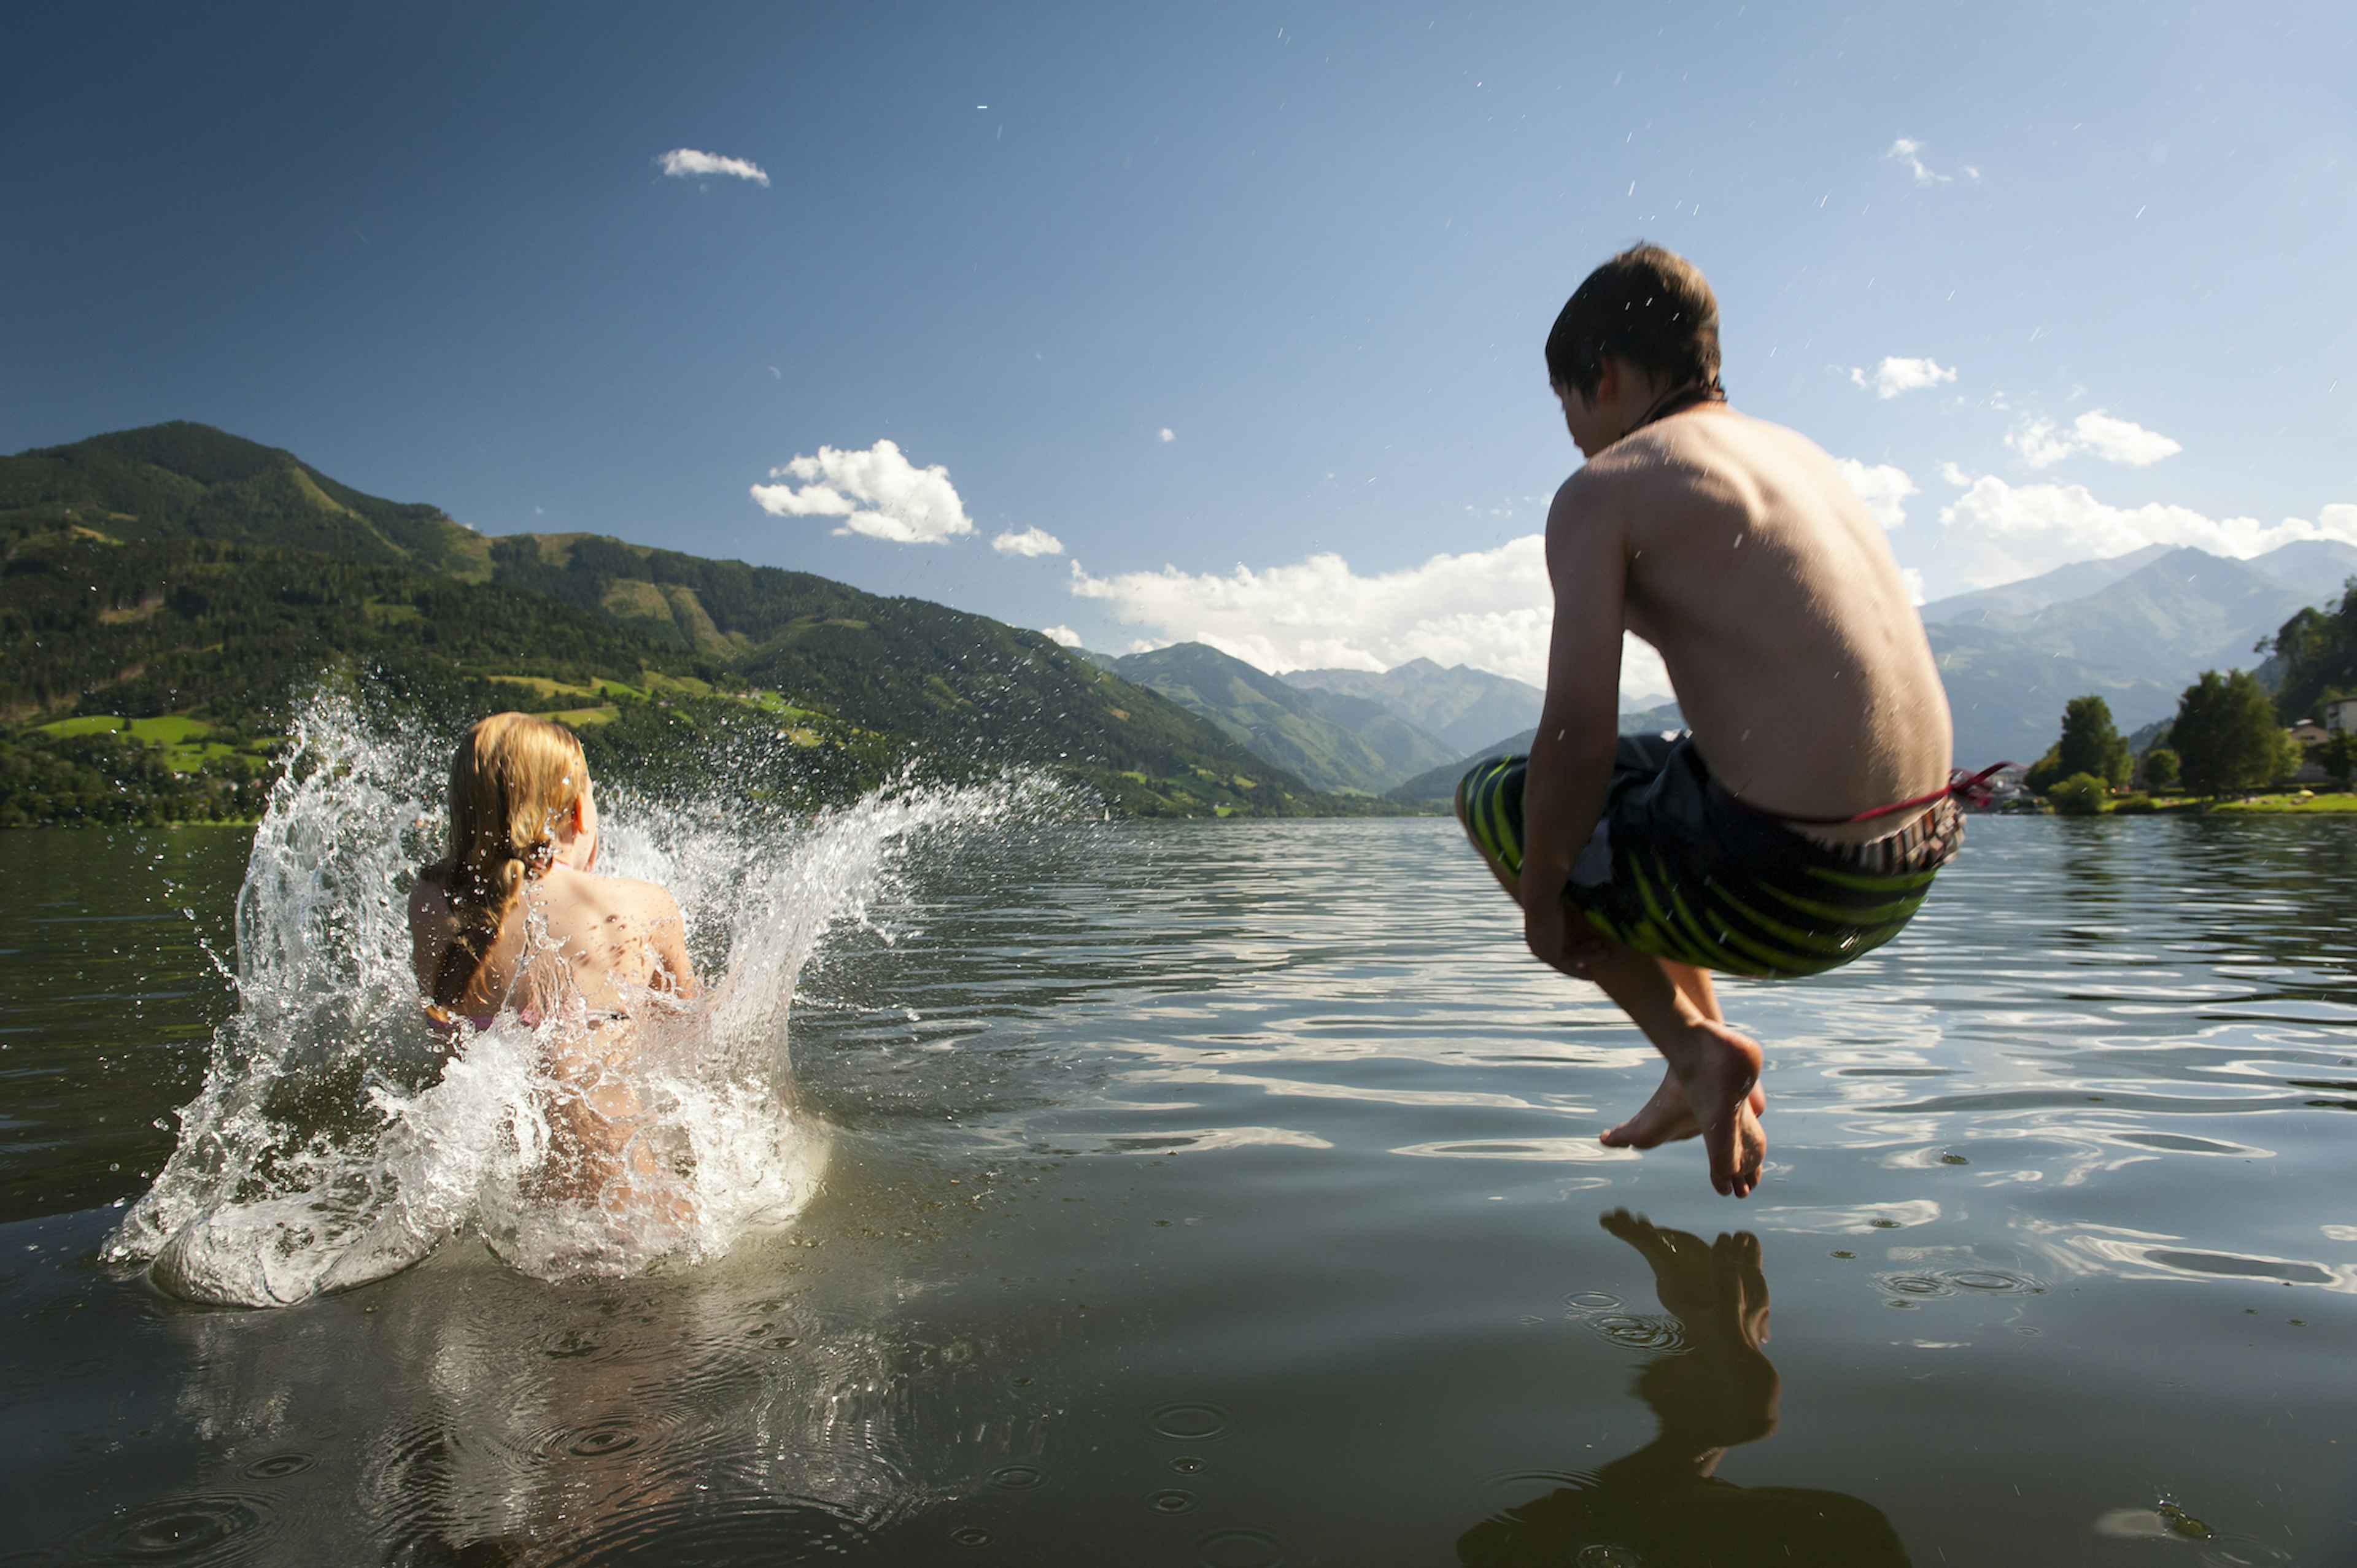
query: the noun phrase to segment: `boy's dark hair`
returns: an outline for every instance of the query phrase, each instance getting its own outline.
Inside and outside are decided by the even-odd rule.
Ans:
[[[1669,250],[1643,242],[1611,258],[1590,274],[1566,303],[1548,336],[1544,352],[1551,381],[1569,387],[1585,398],[1593,398],[1601,381],[1603,357],[1615,356],[1676,384],[1690,382],[1716,385],[1721,366],[1716,296],[1697,267]]]

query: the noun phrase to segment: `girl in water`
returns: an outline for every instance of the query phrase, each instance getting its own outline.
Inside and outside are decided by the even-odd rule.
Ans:
[[[506,1015],[525,1028],[544,1030],[549,1155],[540,1191],[609,1209],[644,1205],[639,1187],[666,1188],[674,1178],[645,1138],[647,1118],[632,1066],[644,1043],[644,1024],[697,995],[697,980],[683,946],[683,921],[672,895],[648,881],[590,875],[598,853],[597,816],[581,742],[558,725],[511,711],[479,720],[461,741],[450,765],[447,855],[421,872],[408,905],[414,971],[436,1018],[457,1032],[461,1022],[484,1030]]]

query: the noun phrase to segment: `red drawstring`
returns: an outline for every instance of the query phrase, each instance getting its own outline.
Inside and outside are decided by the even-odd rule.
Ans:
[[[1763,811],[1731,794],[1727,797],[1755,813],[1781,822],[1817,826],[1835,826],[1868,821],[1929,806],[1952,797],[1969,806],[1986,806],[1993,799],[1994,789],[1986,781],[1998,772],[2016,764],[2006,760],[1971,775],[1961,769],[1953,769],[1947,785],[1918,797],[1863,811],[1853,816],[1823,818],[1794,816]]]

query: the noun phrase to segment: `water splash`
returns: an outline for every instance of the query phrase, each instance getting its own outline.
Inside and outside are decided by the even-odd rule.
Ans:
[[[447,737],[368,725],[347,697],[320,695],[296,715],[285,772],[257,831],[236,911],[238,1010],[216,1032],[202,1090],[183,1111],[176,1152],[102,1248],[108,1262],[146,1262],[160,1287],[187,1298],[233,1305],[283,1305],[384,1276],[419,1260],[452,1233],[474,1231],[511,1265],[540,1277],[625,1273],[717,1257],[748,1229],[787,1221],[809,1201],[824,1169],[826,1130],[794,1101],[786,1031],[798,974],[833,927],[866,920],[911,842],[1039,811],[1050,799],[1043,781],[1020,777],[968,788],[895,784],[814,819],[760,819],[720,799],[662,803],[601,788],[606,825],[599,869],[662,882],[680,900],[705,999],[639,1014],[623,1049],[603,1051],[597,1088],[634,1108],[624,1176],[591,1194],[549,1195],[563,1106],[586,1093],[577,1078],[551,1073],[551,1060],[581,1039],[560,1015],[531,1027],[511,1014],[452,1044],[424,1018],[410,962],[405,898],[418,867],[439,853]]]

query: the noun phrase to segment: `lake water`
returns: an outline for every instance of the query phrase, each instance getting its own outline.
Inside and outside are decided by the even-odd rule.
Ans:
[[[1982,819],[1917,923],[1892,946],[1821,981],[1723,985],[1728,1015],[1768,1047],[1770,1169],[1749,1202],[1716,1197],[1693,1144],[1623,1156],[1593,1142],[1659,1078],[1655,1058],[1603,999],[1522,957],[1515,917],[1446,821],[1053,825],[917,843],[896,895],[833,930],[802,974],[790,1028],[801,1112],[832,1144],[823,1185],[791,1223],[748,1231],[721,1258],[631,1277],[545,1283],[461,1233],[405,1273],[275,1310],[188,1305],[98,1251],[172,1146],[170,1112],[198,1092],[210,1034],[237,1006],[219,971],[248,835],[229,831],[0,833],[0,1563],[1074,1563],[2025,1564],[2357,1563],[2357,822]]]

